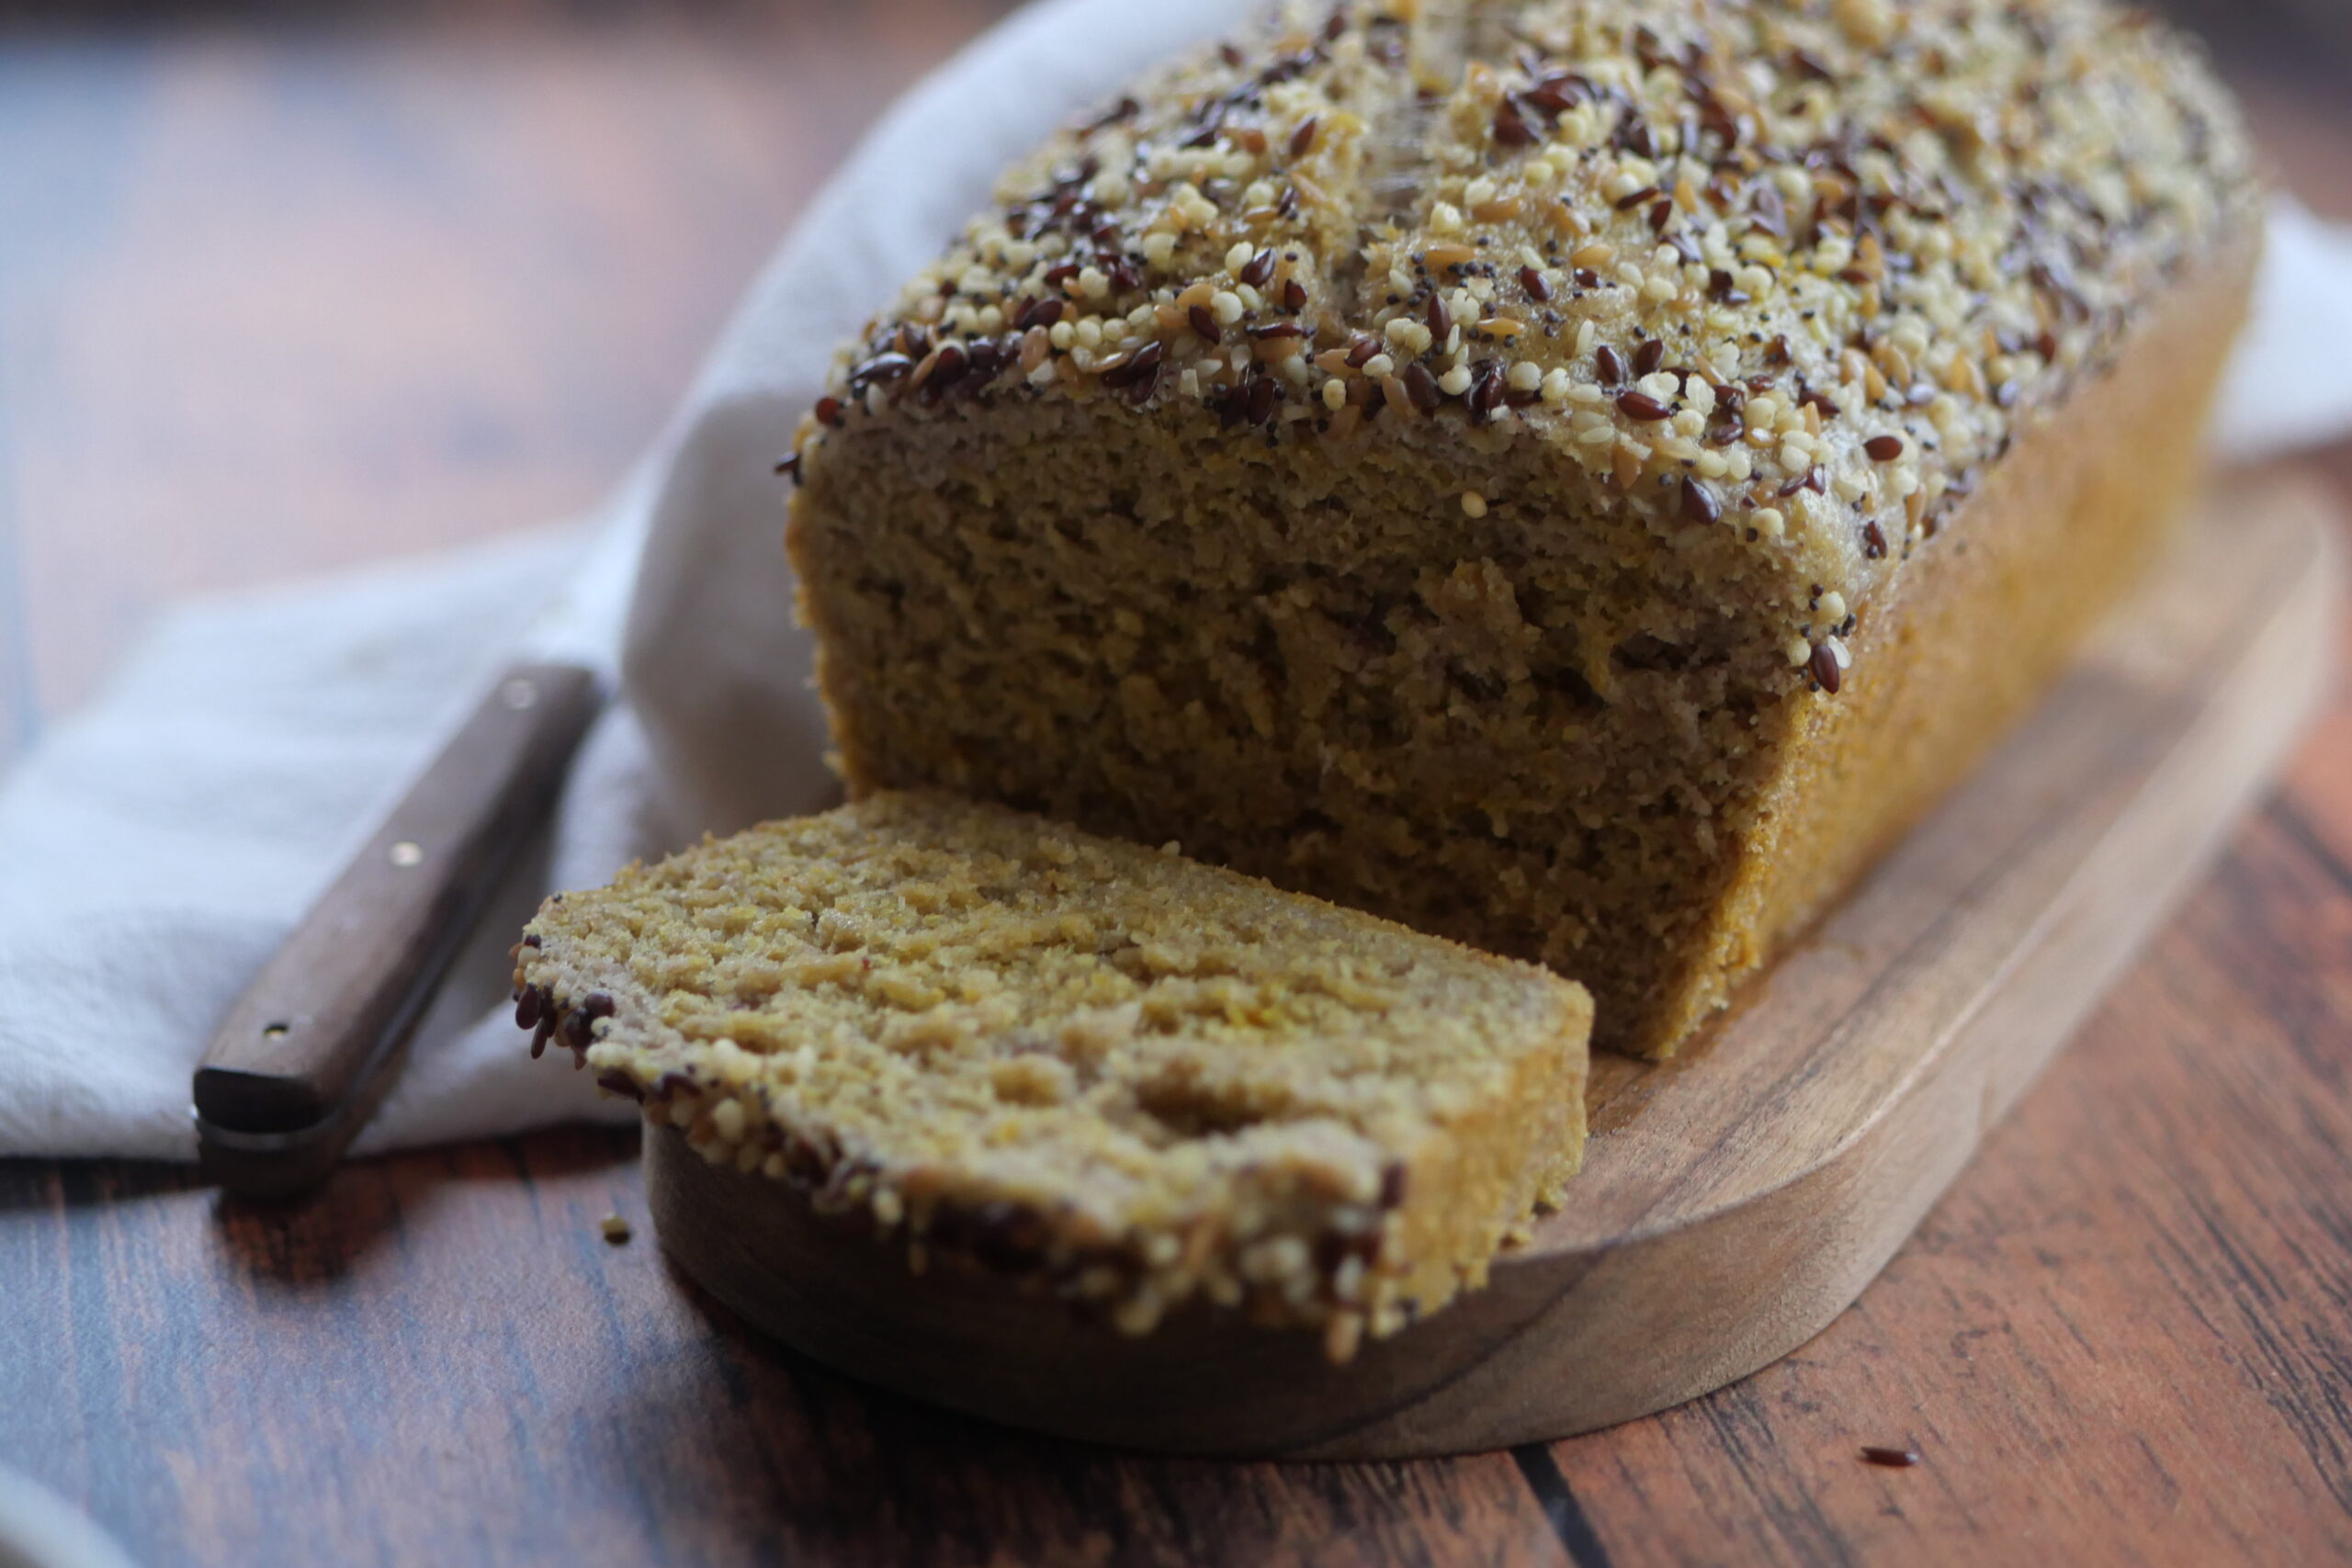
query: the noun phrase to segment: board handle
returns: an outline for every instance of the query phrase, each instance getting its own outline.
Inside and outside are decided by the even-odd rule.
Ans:
[[[323,1179],[396,1077],[410,1033],[492,890],[552,806],[601,697],[595,672],[579,665],[527,663],[512,666],[229,1010],[194,1076],[192,1092],[201,1162],[208,1173],[233,1190],[279,1195]]]

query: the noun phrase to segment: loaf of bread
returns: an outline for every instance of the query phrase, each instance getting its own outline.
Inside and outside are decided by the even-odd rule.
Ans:
[[[2194,472],[2203,417],[2258,251],[2258,186],[2235,115],[2187,42],[2098,0],[1535,0],[1479,4],[1363,0],[1301,10],[1140,85],[1014,168],[989,210],[841,356],[831,389],[796,435],[790,547],[850,788],[946,787],[1187,852],[1575,976],[1595,990],[1601,1043],[1663,1055],[1957,778],[2042,687],[2152,554]]]
[[[1139,1334],[1194,1296],[1247,1309],[1261,1321],[1320,1327],[1335,1358],[1483,1281],[1491,1255],[1577,1168],[1590,998],[1556,976],[1148,848],[1093,839],[1038,819],[944,797],[882,794],[824,817],[772,824],[547,904],[516,950],[519,1019],[578,1051],[607,1089],[642,1100],[653,1123],[680,1129],[705,1157],[801,1187],[817,1205],[901,1243],[921,1261],[973,1262],[1035,1280]]]

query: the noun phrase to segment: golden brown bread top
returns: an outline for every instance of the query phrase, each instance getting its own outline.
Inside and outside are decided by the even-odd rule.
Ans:
[[[910,1245],[1046,1275],[1141,1332],[1176,1302],[1201,1292],[1284,1321],[1395,1327],[1408,1290],[1429,1306],[1457,1267],[1471,1274],[1580,1149],[1580,1097],[1590,999],[1559,977],[1170,854],[945,796],[880,794],[820,817],[769,824],[548,902],[516,951],[521,1018],[577,1051],[609,1089],[639,1099],[708,1158],[795,1182]],[[1495,1134],[1497,1122],[1521,1128],[1532,1150],[1525,1178],[1481,1189],[1461,1178],[1463,1140]],[[1411,1224],[1436,1207],[1454,1253],[1408,1257]]]
[[[1618,488],[1661,527],[1730,525],[1760,550],[1791,552],[1822,590],[1789,649],[1834,682],[1839,627],[2034,414],[2109,356],[2135,307],[2256,216],[2249,152],[2233,109],[2189,45],[2167,29],[2097,0],[1549,0],[1442,4],[1292,5],[1257,35],[1178,65],[1059,136],[1006,176],[1001,200],[848,349],[799,446],[870,420],[951,419],[1001,397],[1097,397],[1153,412],[1192,403],[1276,439],[1345,439],[1398,420],[1456,419],[1549,446]]]

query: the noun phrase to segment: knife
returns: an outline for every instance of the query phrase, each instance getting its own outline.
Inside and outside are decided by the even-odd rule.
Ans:
[[[192,1078],[192,1111],[202,1173],[233,1193],[289,1197],[323,1181],[397,1079],[418,1021],[469,936],[483,907],[555,806],[579,743],[616,687],[620,629],[645,537],[644,507],[607,524],[581,570],[527,633],[522,649],[221,1019]]]

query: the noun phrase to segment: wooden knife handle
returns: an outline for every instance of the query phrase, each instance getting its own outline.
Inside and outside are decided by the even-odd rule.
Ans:
[[[393,1062],[491,891],[553,806],[572,754],[599,705],[598,682],[591,670],[560,663],[513,666],[229,1010],[194,1077],[193,1098],[201,1134],[246,1151],[300,1142],[310,1175],[322,1176],[358,1130],[390,1082]],[[239,1170],[254,1163],[249,1153],[230,1163]],[[269,1184],[259,1178],[232,1183],[243,1188]]]

